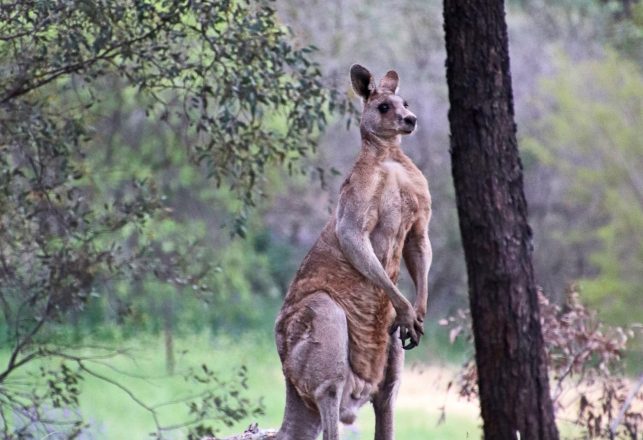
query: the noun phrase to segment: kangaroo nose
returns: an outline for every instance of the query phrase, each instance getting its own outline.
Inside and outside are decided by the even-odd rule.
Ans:
[[[416,116],[411,115],[404,117],[404,122],[409,125],[411,126],[415,126],[417,120]]]

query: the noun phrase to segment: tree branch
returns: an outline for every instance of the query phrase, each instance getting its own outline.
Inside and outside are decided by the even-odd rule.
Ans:
[[[99,61],[110,59],[119,54],[113,52],[127,45],[132,45],[148,38],[162,28],[169,20],[169,15],[161,17],[161,23],[152,29],[136,38],[126,40],[112,46],[94,57],[42,73],[28,80],[22,81],[19,86],[1,97],[0,104],[5,103],[51,82],[63,75],[77,72],[86,67],[94,64]],[[40,79],[34,83],[31,81]]]
[[[643,373],[641,373],[638,379],[628,396],[617,416],[610,426],[610,433],[615,436],[617,429],[625,415],[625,413],[631,404],[640,389],[643,385]]]
[[[155,424],[158,431],[163,430],[158,419],[158,415],[155,409],[149,406],[144,402],[137,397],[131,390],[120,383],[108,377],[94,371],[86,367],[82,360],[78,359],[76,361],[79,367],[84,371],[90,375],[96,378],[104,381],[118,388],[127,394],[134,402],[147,411],[152,415]]]
[[[270,440],[276,438],[277,431],[273,429],[261,430],[256,423],[252,423],[242,434],[226,437],[222,440]],[[216,440],[215,438],[207,437],[202,440]]]
[[[26,336],[23,337],[21,341],[18,335],[19,318],[22,306],[19,309],[16,321],[16,344],[13,350],[6,368],[0,375],[0,383],[2,383],[11,372],[15,369],[34,359],[38,355],[37,351],[31,354],[18,361],[17,358],[20,353],[27,345],[33,337],[42,327],[49,317],[48,315],[51,303],[52,296],[52,292],[50,292],[47,299],[47,303],[42,317]]]

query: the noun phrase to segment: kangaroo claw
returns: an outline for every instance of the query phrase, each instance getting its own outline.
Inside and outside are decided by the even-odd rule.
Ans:
[[[414,348],[419,345],[417,344],[419,343],[418,338],[411,334],[412,333],[408,330],[404,332],[400,332],[400,340],[402,341],[402,345],[403,349],[408,350]]]

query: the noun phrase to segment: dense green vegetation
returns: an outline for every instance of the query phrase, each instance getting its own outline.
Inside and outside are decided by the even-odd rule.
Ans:
[[[614,322],[623,323],[630,317],[632,304],[641,305],[640,262],[643,255],[643,241],[640,233],[643,229],[643,184],[639,168],[642,152],[639,123],[643,114],[643,78],[638,65],[609,50],[601,60],[586,60],[576,64],[562,53],[556,65],[558,72],[553,77],[541,79],[541,87],[547,97],[533,104],[542,110],[532,129],[533,136],[524,140],[523,145],[527,153],[533,153],[538,163],[568,177],[570,181],[563,192],[569,208],[583,214],[576,222],[577,228],[561,238],[572,246],[583,246],[591,239],[595,243],[586,250],[586,258],[591,268],[579,278],[584,296],[590,304],[602,310],[602,316]]]
[[[295,1],[79,1],[0,2],[0,406],[2,435],[37,435],[56,429],[67,434],[86,431],[107,438],[141,438],[148,432],[172,436],[154,425],[153,417],[114,385],[82,371],[79,360],[101,357],[97,372],[129,388],[142,399],[160,403],[194,391],[197,410],[190,418],[184,402],[162,409],[163,426],[196,420],[179,432],[196,436],[210,429],[232,432],[256,419],[265,427],[279,424],[284,395],[271,333],[281,294],[334,206],[336,192],[359,146],[351,110],[347,71],[352,62],[361,62],[380,74],[393,66],[401,75],[401,91],[419,118],[419,131],[403,144],[430,180],[434,210],[431,231],[435,259],[430,276],[429,319],[433,323],[466,305],[466,281],[449,169],[446,83],[440,2],[401,1],[395,11],[379,3]],[[549,298],[563,304],[568,284],[579,283],[581,299],[598,309],[601,318],[622,326],[643,322],[643,180],[643,143],[640,138],[643,121],[643,3],[599,0],[511,2],[508,16],[518,129],[525,168],[538,278]],[[416,410],[400,410],[398,438],[473,438],[477,421],[450,419],[442,426]],[[249,386],[239,394],[248,410],[224,411],[206,390],[232,388],[198,376],[202,363],[224,377],[246,364]],[[410,362],[461,362],[471,348],[461,341],[449,346],[448,334],[433,324],[418,351],[410,352]],[[643,359],[641,334],[630,348],[630,373],[638,373]],[[121,374],[120,370],[160,379],[150,382]],[[48,422],[61,408],[69,411],[69,417]],[[265,416],[252,413],[262,396]],[[402,279],[402,291],[412,293],[408,279]],[[131,349],[137,363],[118,352]],[[371,421],[363,420],[364,439]]]
[[[90,374],[83,361],[106,353],[74,353],[87,334],[108,342],[147,333],[164,332],[167,371],[174,369],[174,336],[210,328],[240,329],[266,320],[253,297],[258,290],[266,298],[278,296],[274,266],[263,253],[272,251],[259,228],[249,235],[248,208],[256,203],[265,185],[265,170],[280,164],[292,168],[298,159],[313,150],[318,133],[325,125],[325,113],[340,103],[331,90],[323,87],[318,66],[310,59],[310,48],[294,48],[269,2],[157,1],[109,2],[38,2],[2,3],[0,54],[2,85],[0,92],[0,231],[2,346],[11,351],[0,372],[0,412],[4,437],[42,436],[56,428],[70,437],[84,429],[81,415],[71,421],[47,416],[50,411],[79,404],[78,380]],[[245,408],[221,406],[216,393],[230,391],[209,374],[193,378],[214,391],[198,395],[191,416],[183,421],[194,439],[213,431],[210,422],[228,423],[250,414]],[[63,364],[42,370],[48,382],[33,387],[20,379],[22,371],[38,360]],[[156,435],[165,436],[173,424],[155,417]],[[248,239],[231,242],[232,234]],[[238,266],[238,272],[220,269]]]

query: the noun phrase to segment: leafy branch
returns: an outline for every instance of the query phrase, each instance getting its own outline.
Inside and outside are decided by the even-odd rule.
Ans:
[[[540,315],[547,349],[548,361],[554,384],[552,388],[552,399],[556,405],[559,420],[566,420],[565,410],[571,406],[577,406],[576,417],[570,421],[584,431],[584,438],[627,438],[636,439],[643,430],[643,416],[631,407],[643,405],[643,394],[640,390],[643,376],[630,388],[627,379],[622,376],[622,364],[628,340],[634,336],[634,327],[627,329],[607,326],[598,320],[595,313],[588,309],[581,303],[577,292],[573,288],[568,292],[566,304],[562,307],[551,303],[539,292]],[[457,382],[460,396],[470,400],[477,397],[477,374],[474,360],[470,358],[459,371]],[[456,315],[441,321],[441,325],[449,329],[449,336],[452,343],[460,336],[471,340],[470,320],[467,312],[461,310]]]

